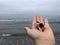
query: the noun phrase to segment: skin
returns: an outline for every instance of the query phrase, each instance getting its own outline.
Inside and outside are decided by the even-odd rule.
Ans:
[[[28,27],[24,27],[26,31],[29,36],[29,38],[30,36],[33,41],[35,45],[55,45],[55,40],[53,32],[50,26],[49,25],[48,20],[46,19],[42,20],[44,19],[40,16],[38,15],[33,17],[32,25],[32,29],[31,29]],[[39,28],[39,31],[36,27],[36,23],[38,23],[35,21],[39,21],[39,22],[44,24],[44,30],[43,32],[41,28]]]

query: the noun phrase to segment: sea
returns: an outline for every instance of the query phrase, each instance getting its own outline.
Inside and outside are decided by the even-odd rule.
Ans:
[[[31,39],[26,33],[26,31],[24,29],[25,26],[27,26],[31,28],[32,26],[32,21],[27,20],[29,21],[25,20],[26,21],[21,21],[17,20],[19,21],[15,20],[0,20],[0,45],[34,45],[33,41]],[[56,45],[60,45],[60,22],[53,21],[49,21],[50,26],[52,29],[53,30],[56,42]]]

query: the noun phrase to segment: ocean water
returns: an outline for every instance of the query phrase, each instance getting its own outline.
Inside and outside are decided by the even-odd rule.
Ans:
[[[0,21],[0,45],[34,45],[32,40],[30,39],[26,33],[26,31],[24,29],[25,26],[27,26],[31,28],[32,24],[32,22],[30,21]],[[58,22],[49,22],[50,25],[54,33],[56,41],[56,45],[59,45],[60,43],[60,23]],[[7,36],[9,37],[5,36],[1,36],[1,34],[7,34],[5,33],[10,34],[20,34],[17,36]],[[23,35],[22,36],[22,34],[23,34]]]

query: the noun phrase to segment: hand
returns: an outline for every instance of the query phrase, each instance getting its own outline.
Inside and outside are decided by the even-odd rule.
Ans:
[[[28,35],[30,36],[33,41],[34,41],[35,45],[49,45],[51,42],[51,45],[55,45],[55,40],[52,29],[50,27],[48,23],[48,20],[46,19],[42,20],[44,19],[40,16],[34,16],[32,24],[32,29],[28,28],[30,27],[25,27],[25,31],[26,30]],[[42,31],[42,29],[37,30],[39,29],[36,28],[36,24],[38,20],[39,22],[44,24],[44,31]]]

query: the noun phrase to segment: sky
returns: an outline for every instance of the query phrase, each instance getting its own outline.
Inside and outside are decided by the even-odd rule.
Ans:
[[[0,0],[0,14],[22,14],[25,13],[23,14],[27,13],[26,14],[29,13],[27,14],[32,13],[37,14],[46,15],[51,16],[49,15],[53,16],[51,15],[55,16],[58,15],[59,17],[60,13],[60,0]],[[33,15],[28,15],[31,16]],[[1,16],[2,15],[0,15],[0,16]],[[26,16],[27,15],[25,15],[25,16]]]

